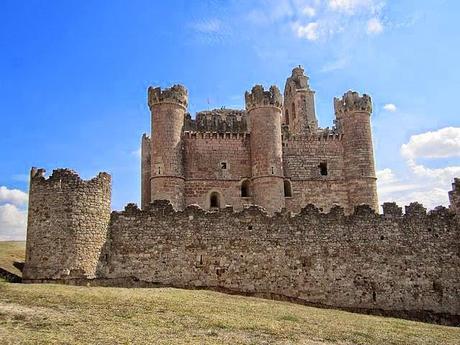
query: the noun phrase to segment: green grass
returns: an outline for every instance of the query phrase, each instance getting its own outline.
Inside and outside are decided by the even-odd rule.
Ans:
[[[20,277],[23,275],[20,270],[16,268],[13,264],[15,261],[20,262],[24,262],[25,252],[25,241],[0,241],[0,267]]]
[[[290,303],[246,297],[228,295],[210,291],[185,290],[168,288],[150,289],[136,289],[70,286],[45,284],[15,284],[0,282],[0,344],[7,344],[309,344],[313,345],[328,344],[350,345],[355,344],[411,344],[424,345],[431,344],[460,345],[460,328],[449,327],[398,319],[361,315],[340,311],[312,308]]]

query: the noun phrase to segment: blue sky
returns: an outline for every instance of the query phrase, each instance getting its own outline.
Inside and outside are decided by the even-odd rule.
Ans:
[[[24,1],[2,0],[0,4],[0,112],[2,134],[0,140],[0,239],[22,238],[24,234],[29,170],[31,166],[45,167],[50,173],[53,168],[68,167],[76,170],[85,178],[91,178],[101,171],[107,171],[113,175],[113,209],[121,209],[126,202],[139,201],[139,143],[142,133],[149,131],[149,112],[146,105],[146,90],[149,85],[169,86],[174,83],[183,83],[189,89],[191,113],[211,107],[244,107],[243,93],[257,83],[282,87],[293,66],[301,64],[309,75],[311,87],[316,91],[317,113],[321,127],[331,126],[333,118],[332,99],[350,89],[371,94],[374,103],[373,124],[380,201],[395,200],[402,205],[412,200],[419,200],[429,207],[439,204],[447,205],[447,193],[453,176],[460,176],[460,116],[456,100],[460,91],[460,26],[458,22],[460,3],[456,1],[325,0],[215,1]]]

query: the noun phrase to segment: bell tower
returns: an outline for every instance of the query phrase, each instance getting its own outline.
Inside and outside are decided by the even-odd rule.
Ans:
[[[304,70],[300,65],[292,70],[292,74],[286,81],[284,92],[283,124],[288,126],[290,132],[294,134],[305,134],[311,132],[315,133],[318,127],[318,123],[315,112],[314,96],[315,92],[311,90],[308,82],[309,78],[304,74]]]

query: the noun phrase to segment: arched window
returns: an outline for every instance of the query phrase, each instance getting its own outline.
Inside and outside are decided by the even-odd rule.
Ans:
[[[295,104],[293,101],[292,106],[292,114],[291,114],[294,120],[296,117],[296,113]]]
[[[215,192],[212,192],[210,196],[210,208],[220,208],[220,197],[219,193]]]
[[[250,181],[248,180],[244,180],[241,184],[241,197],[249,197],[250,195]]]
[[[284,196],[287,197],[292,197],[292,189],[291,182],[288,180],[284,180]]]
[[[287,108],[285,111],[285,124],[288,125],[289,125],[289,113]]]

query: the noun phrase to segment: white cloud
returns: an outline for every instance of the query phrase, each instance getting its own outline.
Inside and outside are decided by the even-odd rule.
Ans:
[[[359,9],[375,10],[374,9],[376,5],[374,1],[370,0],[328,0],[328,6],[333,10],[343,12],[350,14],[353,14]]]
[[[436,168],[431,168],[416,162],[417,158],[435,158],[460,157],[460,128],[447,127],[439,130],[411,136],[409,142],[401,146],[401,155],[405,159],[408,168],[406,173],[401,176],[397,176],[391,169],[387,168],[377,172],[377,181],[380,204],[387,201],[395,201],[401,205],[407,205],[411,202],[416,201],[420,202],[430,210],[439,205],[449,206],[448,193],[454,178],[460,176],[460,166],[448,166]]]
[[[371,18],[367,23],[367,33],[370,34],[378,34],[382,32],[383,30],[383,25],[380,20],[381,19],[375,18]]]
[[[297,25],[296,30],[297,36],[300,38],[305,38],[311,41],[315,41],[318,40],[319,36],[318,31],[319,24],[315,22],[311,22],[304,26],[300,25]]]
[[[395,112],[397,109],[396,105],[391,103],[390,103],[383,105],[383,109],[390,112]]]
[[[19,206],[24,205],[28,202],[28,197],[27,193],[17,189],[10,189],[5,186],[0,186],[0,203],[10,203]]]
[[[437,158],[460,157],[460,128],[456,127],[448,127],[437,130],[411,136],[409,142],[401,146],[401,153],[404,158],[413,161],[418,158]]]
[[[388,168],[386,168],[384,169],[376,172],[376,175],[379,182],[388,183],[388,182],[392,182],[395,180],[395,176],[392,170]]]
[[[316,11],[315,8],[314,8],[310,6],[306,6],[302,11],[303,14],[309,17],[314,17],[316,15]]]
[[[15,240],[23,240],[25,239],[27,219],[27,211],[21,210],[15,205],[7,203],[8,204],[0,205],[0,241]]]

